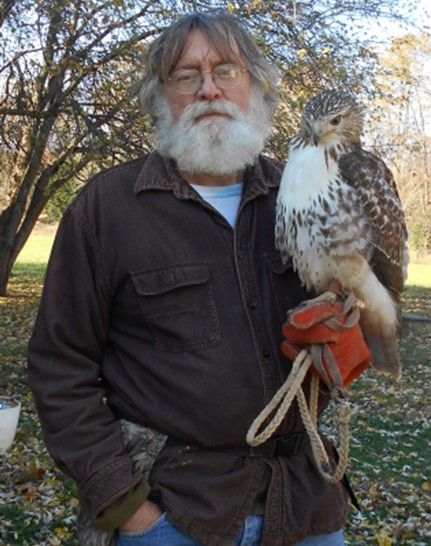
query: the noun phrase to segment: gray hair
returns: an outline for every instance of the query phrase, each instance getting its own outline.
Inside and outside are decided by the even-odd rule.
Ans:
[[[218,53],[225,58],[240,61],[248,70],[254,84],[262,91],[264,100],[271,110],[275,108],[278,96],[277,82],[278,78],[276,69],[265,57],[250,35],[235,16],[221,11],[188,14],[166,29],[148,48],[145,61],[145,72],[140,93],[141,105],[154,117],[157,98],[161,92],[160,85],[168,79],[174,66],[178,61],[185,46],[190,32],[196,30],[202,33]],[[239,55],[232,48],[232,37],[238,47]]]

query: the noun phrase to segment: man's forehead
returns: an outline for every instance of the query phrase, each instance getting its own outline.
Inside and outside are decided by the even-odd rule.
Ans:
[[[211,43],[210,39],[198,30],[192,30],[188,35],[178,60],[174,68],[175,69],[184,65],[194,65],[203,62],[215,63],[221,60],[239,60],[240,56],[239,49],[236,40],[231,36],[222,49]]]

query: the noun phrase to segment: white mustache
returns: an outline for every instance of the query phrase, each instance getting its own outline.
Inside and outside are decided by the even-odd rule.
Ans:
[[[220,100],[216,101],[207,101],[197,102],[187,106],[180,117],[179,122],[184,126],[193,124],[200,117],[210,114],[219,114],[227,116],[235,120],[240,120],[244,119],[244,113],[235,105],[229,101]]]

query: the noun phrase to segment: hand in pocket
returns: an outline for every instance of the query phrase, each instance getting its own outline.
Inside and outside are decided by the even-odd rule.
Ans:
[[[129,520],[119,527],[119,531],[125,533],[138,533],[144,531],[154,523],[161,517],[162,513],[159,507],[153,502],[146,500],[138,509]]]

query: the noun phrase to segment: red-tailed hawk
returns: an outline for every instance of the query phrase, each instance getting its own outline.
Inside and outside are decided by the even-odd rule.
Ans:
[[[405,280],[408,260],[406,227],[399,197],[392,174],[381,159],[362,149],[360,139],[364,123],[362,110],[352,96],[344,92],[329,90],[313,98],[305,107],[299,131],[290,142],[288,160],[284,170],[278,195],[275,233],[276,243],[284,262],[291,256],[300,279],[307,289],[322,293],[333,279],[338,280],[344,289],[353,291],[363,305],[361,312],[361,325],[372,356],[373,365],[380,371],[400,377],[401,367],[396,337],[399,313],[398,307]]]

